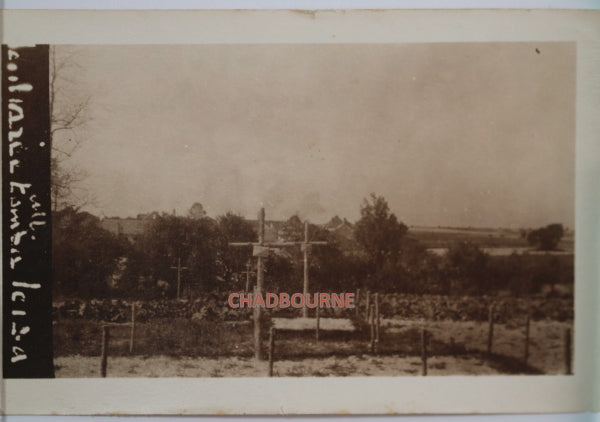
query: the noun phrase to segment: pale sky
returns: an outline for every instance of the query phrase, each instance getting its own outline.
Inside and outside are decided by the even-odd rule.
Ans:
[[[68,77],[79,93],[89,93],[93,99],[88,111],[91,121],[75,135],[84,141],[70,160],[88,173],[84,186],[94,194],[98,202],[86,209],[96,214],[125,217],[155,210],[185,214],[193,202],[201,202],[211,217],[230,211],[254,218],[261,204],[265,206],[268,219],[285,219],[295,213],[314,222],[325,222],[336,214],[354,221],[359,218],[361,200],[372,192],[383,195],[398,218],[410,225],[494,227],[535,227],[555,222],[574,226],[575,45],[570,43],[452,43],[445,44],[313,45],[77,46],[77,73]]]

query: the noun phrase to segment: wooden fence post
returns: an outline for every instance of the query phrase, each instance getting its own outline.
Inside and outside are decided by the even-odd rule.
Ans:
[[[427,349],[428,333],[426,329],[422,327],[421,336],[421,349],[422,371],[422,375],[425,376],[427,375]]]
[[[254,333],[254,341],[255,355],[255,359],[259,361],[264,361],[264,349],[262,343],[262,326],[263,321],[260,307],[253,307]],[[253,297],[255,297],[260,291],[256,284],[254,287],[254,293]],[[258,267],[262,268],[262,264]]]
[[[369,318],[370,306],[370,292],[371,291],[367,290],[366,295],[366,304],[365,315],[367,319]]]
[[[377,353],[379,352],[380,330],[380,325],[379,302],[379,298],[378,293],[375,293],[374,300],[374,305],[375,309],[374,313],[375,335],[375,352]]]
[[[374,314],[373,305],[370,305],[369,308],[368,317],[368,321],[370,328],[370,341],[369,345],[370,353],[372,354],[374,353],[375,341],[375,335],[374,318]]]
[[[109,327],[106,325],[102,325],[102,335],[101,358],[101,377],[106,377],[107,373],[107,359],[108,355],[109,333]]]
[[[488,355],[492,353],[493,338],[494,320],[494,306],[492,303],[489,307],[488,324],[488,334],[487,349],[487,353]]]
[[[254,314],[254,334],[255,358],[258,362],[264,360],[262,341],[262,326],[263,320],[261,307],[257,307],[253,308]],[[253,298],[258,294],[264,295],[264,285],[265,263],[264,258],[260,253],[257,257],[256,278],[256,284]],[[258,242],[260,246],[264,245],[265,231],[265,210],[261,207],[258,217],[259,222],[258,231]]]
[[[565,358],[566,374],[571,375],[572,373],[572,368],[571,345],[571,330],[572,329],[568,328],[565,331]]]
[[[355,303],[355,313],[358,318],[359,313],[360,295],[360,288],[357,288],[356,292]]]
[[[131,355],[133,353],[134,343],[135,323],[135,303],[132,303],[131,308],[131,321],[130,340],[130,344],[129,351]]]
[[[525,340],[524,357],[523,361],[525,365],[527,364],[529,356],[529,351],[530,331],[530,314],[528,314],[526,319],[525,334]]]
[[[320,322],[320,306],[318,306],[315,308],[316,318],[316,327],[315,338],[316,342],[319,342],[319,338]]]
[[[268,376],[273,378],[274,351],[275,331],[275,327],[271,327],[269,333],[269,340],[268,359],[269,363]]]

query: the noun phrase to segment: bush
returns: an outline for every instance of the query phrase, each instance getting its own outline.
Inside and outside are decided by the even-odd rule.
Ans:
[[[547,319],[561,321],[573,319],[573,298],[552,298],[536,297],[524,298],[485,296],[464,296],[420,295],[391,293],[379,295],[379,305],[381,317],[389,318],[466,321],[470,320],[483,321],[487,319],[489,305],[494,302],[498,321],[502,322],[522,318],[530,308],[534,319]],[[194,301],[172,300],[136,302],[136,322],[147,322],[159,319],[181,319],[218,322],[223,321],[239,322],[252,320],[252,308],[232,309],[226,304],[227,294],[207,295]],[[131,317],[131,302],[120,300],[87,301],[83,300],[72,300],[54,304],[54,320],[87,320],[111,322],[129,322]],[[356,309],[338,308],[325,308],[320,311],[321,317],[354,318],[356,314]],[[300,309],[288,308],[263,312],[267,326],[271,317],[299,317]],[[365,316],[365,301],[364,296],[359,305],[359,314]],[[314,317],[314,309],[309,315]]]

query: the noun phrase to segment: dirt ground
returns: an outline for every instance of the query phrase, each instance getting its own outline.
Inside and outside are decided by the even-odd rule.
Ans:
[[[519,368],[523,359],[525,346],[525,330],[524,323],[495,324],[492,351],[496,356],[492,359],[486,358],[484,353],[487,347],[488,322],[464,321],[433,321],[382,319],[382,355],[374,356],[367,353],[367,343],[361,340],[344,341],[325,339],[315,345],[311,332],[309,338],[303,338],[298,334],[290,334],[291,337],[278,339],[276,348],[284,359],[275,361],[274,370],[276,376],[400,376],[421,375],[422,365],[420,357],[420,328],[426,328],[430,334],[431,352],[428,361],[428,375],[486,375],[520,373],[564,374],[566,369],[565,358],[565,331],[572,328],[572,323],[552,321],[531,321],[528,365],[530,370]],[[254,361],[250,354],[245,355],[213,357],[191,356],[166,356],[164,352],[153,355],[139,354],[135,356],[111,355],[108,360],[108,377],[254,377],[267,375],[267,363]],[[100,356],[71,355],[55,357],[56,377],[100,377]],[[409,343],[414,350],[407,352],[392,349],[400,342]],[[455,344],[455,352],[448,352],[448,344]],[[437,342],[445,347],[432,347]],[[298,350],[307,352],[302,355],[296,354]],[[441,351],[437,356],[434,350]]]
[[[530,325],[529,357],[528,364],[546,374],[564,374],[566,369],[565,358],[565,332],[567,328],[572,330],[573,322],[541,321],[533,321]],[[450,321],[411,321],[391,319],[385,319],[381,321],[382,327],[391,332],[398,331],[409,328],[423,327],[427,329],[434,338],[445,343],[451,343],[451,336],[457,345],[462,345],[469,350],[485,351],[487,347],[488,331],[488,322],[466,321],[462,322]],[[495,324],[494,329],[492,352],[501,355],[521,359],[523,358],[525,349],[525,320],[521,323]]]
[[[153,357],[117,357],[108,359],[107,377],[263,377],[268,375],[268,362],[257,362],[252,358],[233,357],[227,358],[199,358],[157,356]],[[283,360],[274,363],[274,376],[292,376],[296,377],[311,376],[321,377],[326,376],[340,377],[349,376],[420,376],[422,372],[422,363],[419,357],[377,356],[362,355],[346,357],[332,357],[320,359],[305,359],[301,361]],[[501,373],[491,367],[481,358],[466,356],[462,357],[433,357],[428,360],[428,375],[496,375]],[[100,377],[100,357],[91,357],[74,356],[55,358],[56,377]]]

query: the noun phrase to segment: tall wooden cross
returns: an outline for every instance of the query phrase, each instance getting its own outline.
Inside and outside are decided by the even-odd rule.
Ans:
[[[253,246],[253,255],[257,257],[257,271],[256,269],[257,281],[255,294],[259,293],[263,294],[264,276],[264,258],[268,256],[270,250],[280,247],[287,246],[302,245],[304,254],[304,293],[308,293],[308,258],[310,245],[322,245],[328,243],[324,241],[308,241],[308,223],[305,221],[305,238],[303,242],[265,242],[264,238],[265,228],[265,211],[262,207],[258,216],[259,229],[258,232],[258,242],[230,242],[229,246]],[[257,306],[254,310],[254,330],[255,356],[257,360],[264,360],[261,339],[261,308]],[[303,315],[305,318],[308,314],[308,309],[305,305],[303,309]]]
[[[182,258],[178,257],[178,263],[176,267],[169,267],[172,269],[176,269],[177,271],[177,299],[181,298],[180,297],[181,283],[181,272],[182,270],[186,270],[189,268],[185,267],[181,267],[181,259]]]
[[[258,217],[259,226],[258,231],[258,243],[248,242],[230,242],[229,246],[254,246],[253,255],[257,256],[257,269],[256,273],[257,277],[257,281],[254,292],[255,294],[259,293],[263,294],[264,274],[264,264],[263,259],[265,255],[264,253],[260,253],[260,249],[264,247],[264,227],[265,213],[264,208],[261,208]],[[254,325],[255,358],[259,361],[264,359],[261,342],[261,308],[256,307],[253,309]],[[259,249],[259,253],[257,253],[257,248]]]
[[[308,221],[305,221],[304,228],[304,242],[300,243],[303,254],[303,292],[305,295],[308,294],[309,286],[309,256],[312,245],[324,245],[328,243],[325,241],[309,241],[309,226]],[[308,309],[306,305],[302,308],[302,316],[307,319],[308,316]]]

